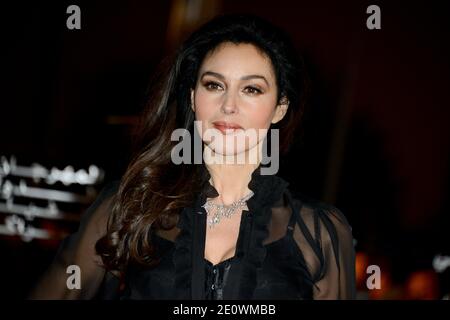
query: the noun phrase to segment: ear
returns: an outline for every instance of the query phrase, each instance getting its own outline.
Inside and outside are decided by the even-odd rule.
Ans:
[[[191,108],[193,111],[194,112],[195,112],[194,97],[194,89],[191,89]]]
[[[272,123],[274,124],[282,120],[287,112],[289,106],[289,102],[286,97],[283,97],[280,102],[281,103],[277,105],[276,108],[274,115],[272,119]]]

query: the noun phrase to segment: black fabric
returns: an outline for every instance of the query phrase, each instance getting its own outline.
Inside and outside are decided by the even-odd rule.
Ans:
[[[277,176],[261,175],[260,166],[252,174],[248,187],[255,193],[247,202],[248,209],[242,212],[236,250],[233,257],[214,265],[204,257],[207,213],[202,206],[208,198],[214,198],[219,194],[210,183],[208,170],[204,169],[204,187],[193,206],[184,208],[179,217],[178,226],[180,232],[173,239],[153,233],[149,235],[161,254],[161,260],[157,266],[144,269],[130,266],[126,274],[124,287],[119,291],[119,281],[109,272],[105,272],[101,267],[88,269],[91,274],[97,272],[97,279],[101,274],[103,281],[94,285],[87,284],[90,294],[62,294],[64,288],[52,288],[48,286],[37,286],[32,298],[87,298],[110,299],[219,299],[351,299],[355,298],[354,252],[350,226],[341,212],[334,207],[320,203],[309,203],[291,195],[286,181]],[[68,238],[70,250],[79,251],[85,243],[91,245],[107,231],[103,228],[96,228],[96,232],[86,231],[97,215],[97,221],[105,221],[111,207],[110,203],[93,215],[86,215],[78,233]],[[76,263],[80,256],[61,249],[58,255],[70,256],[51,266],[49,274],[43,281],[52,281],[52,277],[62,277],[63,263]],[[96,211],[99,201],[111,202],[111,198],[97,199]],[[90,241],[81,242],[80,237],[91,237]],[[104,196],[112,193],[110,187]],[[63,281],[55,281],[60,287]],[[94,277],[90,274],[85,278]]]

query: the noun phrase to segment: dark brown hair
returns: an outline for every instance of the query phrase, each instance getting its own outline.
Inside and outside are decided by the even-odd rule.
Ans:
[[[151,242],[150,234],[156,229],[171,229],[176,226],[178,214],[185,207],[192,204],[195,196],[203,186],[199,165],[175,165],[171,160],[171,151],[175,143],[170,138],[173,131],[178,128],[188,129],[192,136],[194,128],[194,114],[190,107],[190,90],[195,88],[199,69],[205,56],[224,42],[252,44],[270,58],[276,76],[278,101],[289,100],[289,107],[285,116],[275,127],[280,128],[280,152],[287,151],[303,111],[303,100],[306,87],[303,64],[286,33],[261,18],[243,13],[242,15],[222,15],[213,19],[194,32],[180,47],[173,57],[165,60],[156,76],[158,81],[153,86],[145,109],[141,117],[140,129],[135,146],[136,150],[121,181],[108,222],[107,234],[96,243],[96,250],[101,255],[106,269],[124,271],[130,262],[150,266],[158,261],[156,251]]]

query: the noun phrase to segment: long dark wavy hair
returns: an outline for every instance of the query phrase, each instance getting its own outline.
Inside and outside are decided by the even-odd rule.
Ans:
[[[264,19],[250,14],[229,14],[215,17],[189,36],[172,56],[162,62],[156,74],[146,106],[140,118],[140,123],[135,145],[135,149],[128,167],[121,181],[108,222],[107,234],[96,243],[96,249],[107,269],[124,272],[130,263],[146,266],[151,266],[158,262],[157,251],[151,240],[150,234],[157,229],[170,230],[176,226],[178,215],[183,208],[192,204],[195,196],[202,188],[201,165],[188,164],[175,165],[171,160],[171,150],[177,142],[171,140],[171,133],[179,127],[194,132],[194,114],[190,106],[190,90],[195,88],[199,69],[205,56],[224,42],[252,44],[270,59],[276,77],[278,102],[289,101],[289,107],[284,118],[274,126],[280,130],[280,152],[287,152],[302,114],[307,83],[303,63],[287,34]]]

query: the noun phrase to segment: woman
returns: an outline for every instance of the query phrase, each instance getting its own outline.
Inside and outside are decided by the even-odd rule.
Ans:
[[[108,186],[84,215],[79,230],[64,241],[54,262],[31,295],[32,298],[175,299],[350,299],[355,297],[354,258],[351,230],[344,216],[334,207],[291,196],[287,182],[275,175],[263,174],[263,146],[273,136],[266,133],[279,130],[280,143],[274,138],[275,152],[286,152],[301,116],[305,84],[302,66],[287,36],[281,31],[262,19],[249,15],[223,15],[215,18],[196,31],[184,42],[165,76],[153,90],[143,121],[138,150],[121,181]],[[186,137],[198,134],[202,140],[202,160],[199,164],[186,149],[180,156],[191,161],[180,163],[175,151],[178,141],[171,136],[175,129],[187,129]],[[80,266],[80,289],[68,289],[68,265]],[[245,157],[243,162],[231,161],[240,155]],[[250,135],[251,131],[263,134]],[[238,140],[244,144],[232,144]]]

